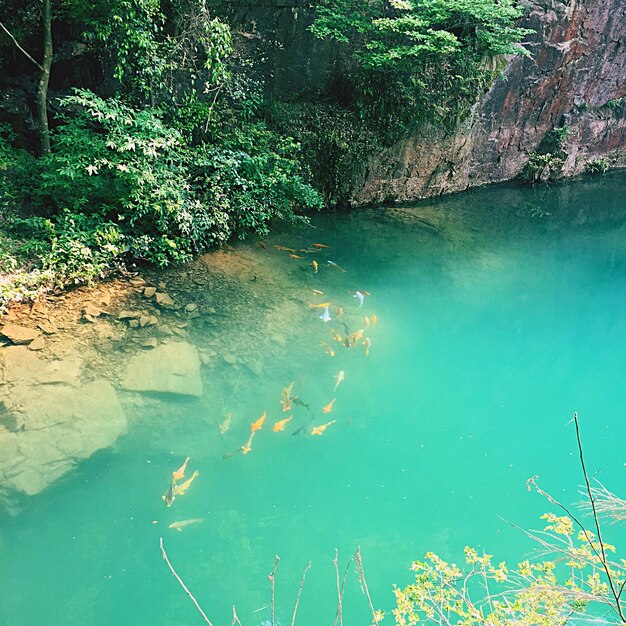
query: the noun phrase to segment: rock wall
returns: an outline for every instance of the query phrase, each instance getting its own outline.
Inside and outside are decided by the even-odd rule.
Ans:
[[[513,59],[468,119],[452,132],[432,126],[371,157],[367,170],[353,188],[352,201],[355,205],[406,201],[460,191],[468,188],[511,179],[520,174],[528,160],[529,153],[537,149],[551,129],[567,126],[570,131],[564,146],[567,158],[559,175],[570,176],[583,172],[589,160],[608,157],[613,167],[626,166],[626,105],[612,109],[611,103],[626,96],[626,0],[526,0],[527,10],[521,25],[535,30],[527,46],[533,56]],[[248,38],[257,38],[269,45],[261,46],[269,89],[275,95],[282,96],[320,87],[336,73],[337,65],[346,62],[339,57],[341,46],[332,46],[316,40],[306,29],[313,22],[315,2],[310,0],[230,0],[230,15]]]
[[[564,126],[570,129],[563,148],[567,156],[560,175],[569,176],[583,172],[589,160],[608,157],[614,167],[626,167],[626,125],[625,106],[613,107],[614,102],[626,96],[626,2],[622,0],[544,0],[528,3],[528,12],[523,24],[537,31],[528,47],[533,56],[513,59],[483,100],[475,108],[470,118],[452,133],[431,127],[422,134],[402,141],[371,159],[364,184],[354,191],[353,202],[357,204],[406,201],[460,191],[468,188],[511,179],[520,174],[528,160],[529,153],[536,150],[550,130]]]

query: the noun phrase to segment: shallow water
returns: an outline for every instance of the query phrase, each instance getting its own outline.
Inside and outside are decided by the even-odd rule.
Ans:
[[[233,603],[244,626],[261,624],[270,617],[268,572],[279,554],[276,589],[277,622],[289,625],[302,570],[311,561],[298,612],[300,626],[331,623],[336,610],[334,554],[337,547],[341,568],[360,544],[368,583],[376,608],[393,609],[392,586],[410,581],[409,564],[429,550],[458,563],[467,544],[517,564],[534,546],[508,522],[537,529],[549,504],[525,489],[525,479],[538,474],[542,485],[568,503],[577,502],[580,477],[571,415],[579,411],[589,470],[614,492],[626,493],[624,442],[626,438],[625,382],[626,202],[621,175],[532,189],[498,187],[404,208],[372,210],[314,218],[314,229],[298,228],[275,235],[264,249],[252,244],[236,246],[235,253],[255,262],[273,288],[253,290],[246,306],[234,308],[222,335],[212,327],[211,347],[221,353],[254,359],[253,367],[225,362],[219,355],[203,371],[205,394],[200,399],[159,398],[125,394],[125,409],[133,412],[129,434],[30,501],[16,518],[3,517],[0,536],[0,623],[10,626],[139,625],[200,624],[202,619],[164,565],[159,548],[160,536],[175,567],[216,625],[230,624]],[[361,345],[346,349],[330,337],[332,327],[346,334],[338,319],[325,323],[305,304],[326,300],[345,309],[343,319],[352,331],[364,326],[363,317],[375,313],[379,322],[365,331],[372,341],[368,357]],[[295,392],[310,405],[317,425],[336,418],[321,437],[290,434],[309,419],[307,410],[296,406],[285,432],[272,433],[273,422],[284,417],[279,404],[281,389],[293,380]],[[200,476],[168,509],[161,500],[169,475],[189,455],[188,473],[198,468]],[[369,607],[351,570],[344,608],[347,623],[369,624]],[[316,275],[308,263],[273,249],[275,242],[299,250],[317,242],[332,246],[313,255],[321,267]],[[248,454],[222,458],[245,443],[252,423],[266,408],[269,416]],[[201,517],[205,520],[178,533],[168,528],[170,522]],[[189,340],[202,349],[209,335],[191,330]],[[231,411],[233,426],[222,437],[217,427]],[[350,289],[371,292],[360,309]],[[344,369],[345,380],[333,395],[334,375]],[[328,417],[320,411],[334,396],[337,401]],[[319,343],[324,340],[335,349],[331,359]],[[329,259],[341,265],[344,273],[326,264]],[[268,340],[268,321],[277,337]]]

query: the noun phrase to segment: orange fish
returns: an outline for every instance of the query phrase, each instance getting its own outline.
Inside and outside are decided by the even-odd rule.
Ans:
[[[199,474],[198,470],[195,470],[192,476],[186,481],[180,485],[174,485],[173,492],[175,496],[182,495],[187,491],[191,484]]]
[[[330,413],[332,411],[334,403],[335,403],[336,399],[333,399],[329,404],[324,407],[323,408],[323,413],[326,414]]]
[[[322,435],[325,430],[331,425],[337,421],[335,419],[317,427],[313,427],[311,431],[311,435]]]
[[[252,447],[252,442],[254,437],[256,433],[256,431],[252,431],[254,432],[251,432],[250,436],[246,443],[242,446],[241,450],[244,455],[248,454],[251,451]]]
[[[325,308],[329,306],[330,306],[330,302],[324,302],[326,303],[314,304],[309,304],[307,305],[309,309],[320,308]]]
[[[377,316],[374,314],[372,314],[370,318],[372,327],[373,326],[375,326],[377,322]]]
[[[323,244],[317,243],[312,244],[312,246],[316,248],[330,248],[330,246]]]
[[[183,479],[187,464],[191,457],[187,457],[182,466],[172,473],[172,477],[173,481],[177,481]]]
[[[289,258],[296,259],[303,259],[304,257],[294,254],[288,254]]]
[[[368,317],[364,317],[364,322],[366,327],[369,327],[370,323],[370,318]]]
[[[344,311],[343,307],[338,307],[337,312],[337,317],[341,318],[343,316],[344,312]]]
[[[335,330],[337,329],[332,329],[331,334],[334,340],[340,343],[344,340],[343,339],[341,335]]]
[[[365,356],[368,356],[371,345],[371,340],[368,338],[367,338],[363,340],[363,345],[365,348]]]
[[[290,411],[293,400],[291,394],[293,389],[294,383],[293,381],[291,384],[283,389],[281,393],[281,399],[282,411],[285,412]]]
[[[277,250],[281,251],[285,251],[293,253],[297,252],[296,251],[295,249],[290,248],[280,245],[274,245],[274,248]]]
[[[273,432],[284,431],[285,427],[285,425],[291,421],[293,416],[291,414],[289,417],[282,420],[276,422],[273,427]]]
[[[314,273],[318,273],[318,264],[314,259],[312,262],[312,265],[314,269]]]
[[[354,343],[354,344],[362,338],[364,331],[364,329],[359,329],[359,330],[353,333],[351,337],[352,337],[352,343]]]
[[[312,293],[316,295],[324,295],[324,292],[316,289],[311,289]]]
[[[334,357],[335,356],[335,352],[333,350],[327,343],[323,342],[321,344],[325,349],[325,350],[330,357]]]
[[[253,433],[261,429],[266,418],[266,411],[265,409],[261,417],[256,421],[251,424],[251,432]]]

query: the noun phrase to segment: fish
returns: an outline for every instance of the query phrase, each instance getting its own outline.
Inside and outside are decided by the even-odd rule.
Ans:
[[[343,341],[343,337],[338,333],[336,329],[332,329],[331,334],[332,338],[336,341],[340,343]]]
[[[253,433],[261,429],[265,420],[267,414],[265,409],[261,417],[257,420],[251,424],[251,432]]]
[[[316,248],[324,248],[328,249],[331,247],[329,246],[324,244],[318,243],[313,243],[312,246]]]
[[[324,348],[327,353],[330,357],[334,357],[335,356],[335,352],[334,351],[327,343],[323,342],[321,344]]]
[[[376,325],[378,319],[376,315],[374,314],[372,314],[370,318],[371,322],[371,325],[374,326]]]
[[[324,302],[326,303],[314,304],[309,304],[307,305],[309,309],[320,308],[325,308],[329,307],[331,303],[329,302]]]
[[[194,518],[192,519],[178,521],[174,522],[168,526],[171,529],[177,530],[177,531],[181,532],[184,527],[194,524],[202,523],[204,521],[203,518]]]
[[[172,505],[175,499],[174,486],[175,488],[175,482],[176,481],[172,480],[165,494],[163,494],[162,498],[168,508]]]
[[[296,396],[295,395],[292,399],[293,403],[299,406],[307,409],[310,410],[310,405],[309,405],[305,403]]]
[[[320,316],[319,316],[322,321],[327,322],[331,321],[332,318],[331,317],[329,311],[329,306],[325,307],[323,314]]]
[[[343,343],[344,347],[349,348],[351,347],[350,338],[349,336],[346,336],[344,341]]]
[[[346,272],[346,270],[340,266],[335,262],[330,260],[327,260],[327,263],[331,266],[337,269],[342,272]]]
[[[252,442],[254,437],[256,433],[256,431],[252,431],[249,438],[245,444],[241,447],[241,450],[243,454],[244,455],[248,454],[251,451],[252,447]]]
[[[352,343],[355,344],[363,337],[364,329],[359,329],[353,333],[351,337],[352,339]]]
[[[323,408],[323,413],[326,414],[330,413],[332,411],[334,403],[335,403],[336,399],[333,399],[331,402],[324,407]]]
[[[294,383],[293,381],[291,384],[284,388],[281,393],[281,403],[283,412],[289,411],[291,407],[292,400],[294,399],[290,397],[293,389]]]
[[[319,249],[313,248],[308,248],[306,249],[300,249],[300,252],[306,253],[308,254],[315,253],[319,252]]]
[[[300,256],[296,254],[292,253],[293,254],[288,254],[289,258],[295,259],[299,259],[300,260],[304,258],[305,257]]]
[[[258,243],[259,247],[263,248],[261,249],[266,249],[266,245],[264,241],[259,241]]]
[[[322,435],[325,430],[331,425],[336,422],[336,420],[332,420],[322,425],[315,427],[313,427],[311,431],[311,435]]]
[[[345,374],[343,370],[336,375],[335,379],[336,383],[333,391],[336,391],[338,387],[345,378]]]
[[[359,304],[359,308],[361,308],[363,304],[364,300],[365,297],[363,293],[359,291],[355,291],[353,297],[358,299]]]
[[[343,316],[344,312],[343,306],[342,308],[341,306],[337,308],[337,317],[341,318]]]
[[[224,435],[230,428],[232,421],[232,413],[228,413],[226,418],[218,427],[221,435]]]
[[[366,316],[365,318],[364,316],[364,322],[366,327],[369,327],[370,323],[370,318]]]
[[[293,417],[291,414],[289,417],[282,420],[276,422],[273,427],[273,432],[284,431],[285,427],[285,425],[291,421]]]
[[[314,269],[314,273],[318,273],[318,264],[314,259],[312,262],[312,265]]]
[[[279,251],[285,251],[290,252],[295,254],[296,250],[291,248],[286,247],[281,245],[274,245],[274,248]]]
[[[195,470],[191,477],[186,481],[180,485],[174,485],[173,492],[175,496],[180,495],[184,495],[192,483],[199,474],[198,470]]]
[[[172,473],[172,478],[173,482],[175,482],[184,478],[184,475],[188,461],[190,460],[190,457],[187,457],[183,464],[177,470]]]
[[[294,436],[298,436],[305,429],[311,426],[313,422],[312,418],[308,423],[306,423],[299,427],[291,433],[293,437]]]
[[[371,340],[368,338],[367,338],[363,340],[362,344],[365,348],[365,356],[368,356],[371,345]]]
[[[312,293],[316,295],[324,295],[324,292],[316,289],[311,289]]]

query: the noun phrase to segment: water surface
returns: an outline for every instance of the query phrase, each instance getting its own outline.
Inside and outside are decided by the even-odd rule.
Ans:
[[[610,489],[625,494],[626,389],[625,382],[626,204],[621,173],[599,179],[538,188],[497,187],[418,205],[315,217],[312,228],[297,228],[274,235],[262,248],[253,243],[235,246],[234,253],[259,269],[226,319],[190,325],[188,341],[210,354],[203,367],[205,393],[200,399],[148,397],[120,392],[132,425],[112,450],[102,451],[43,493],[28,500],[19,516],[0,519],[0,623],[14,626],[45,624],[49,626],[202,624],[202,619],[163,563],[158,543],[162,536],[171,561],[216,625],[229,624],[233,603],[244,626],[257,625],[269,619],[269,574],[276,554],[282,559],[277,573],[277,619],[289,625],[302,570],[311,561],[301,599],[298,624],[310,626],[333,622],[336,606],[333,558],[337,547],[341,566],[360,544],[369,586],[376,608],[393,609],[392,587],[410,582],[409,564],[429,550],[458,563],[467,544],[516,563],[527,557],[533,545],[506,521],[537,529],[549,504],[525,489],[525,480],[538,474],[542,485],[569,504],[578,500],[579,472],[571,414],[579,411],[589,468]],[[297,406],[285,432],[272,433],[271,424],[284,417],[279,402],[281,389],[292,381],[319,424],[337,419],[320,437],[291,434],[309,421],[309,411]],[[187,493],[167,509],[161,498],[170,474],[189,455],[189,470],[201,472]],[[369,624],[369,610],[354,574],[349,574],[344,612],[351,624]],[[362,345],[345,348],[329,336],[332,328],[345,335],[341,321],[372,338],[368,357]],[[223,458],[246,442],[251,424],[266,409],[269,415],[249,454]],[[327,300],[345,310],[342,320],[320,321],[320,310],[305,305]],[[300,250],[314,243],[331,246],[297,260],[273,248],[274,243]],[[211,285],[195,285],[190,296],[201,305],[216,297]],[[175,533],[168,524],[192,517],[205,521]],[[222,437],[217,428],[230,411],[233,425]],[[358,289],[370,292],[361,309],[352,292]],[[334,394],[334,376],[344,369],[345,380]],[[337,401],[328,417],[320,410],[334,397]],[[363,317],[377,315],[377,326],[366,328]],[[336,356],[329,358],[320,342],[331,344]],[[319,273],[314,273],[309,259],[318,259]],[[342,266],[344,273],[327,264],[328,259]]]

